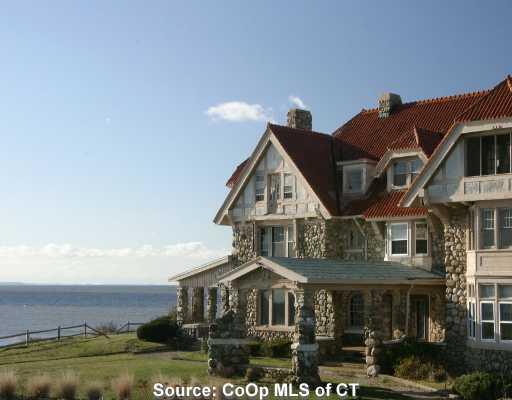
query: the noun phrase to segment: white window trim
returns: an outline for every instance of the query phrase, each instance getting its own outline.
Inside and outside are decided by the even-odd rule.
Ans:
[[[498,318],[498,327],[499,341],[503,343],[509,344],[512,343],[512,339],[502,339],[501,332],[501,324],[507,324],[512,325],[512,320],[507,321],[503,322],[501,319],[501,311],[500,304],[508,304],[512,305],[512,299],[506,299],[502,300],[498,299],[497,306],[498,310],[497,320]]]
[[[410,254],[410,226],[409,222],[392,222],[394,223],[389,223],[388,228],[388,238],[389,236],[388,245],[388,253],[390,257],[398,257],[409,256]],[[392,245],[393,241],[392,234],[392,226],[396,226],[397,225],[405,225],[407,228],[406,241],[407,239],[407,252],[405,253],[395,253],[395,255],[392,251]]]
[[[362,165],[356,164],[358,165],[347,165],[343,166],[343,171],[342,169],[343,177],[343,193],[352,194],[360,194],[365,193],[366,189],[367,177],[367,165]],[[361,174],[361,190],[353,190],[349,189],[348,185],[349,179],[348,180],[349,173],[355,170],[359,170]]]
[[[294,174],[287,172],[283,172],[282,177],[282,199],[285,203],[287,201],[292,201],[296,200],[296,178]],[[291,176],[292,181],[291,188],[291,197],[287,198],[285,198],[285,193],[290,193],[285,191],[285,185],[286,179],[284,178],[288,175]]]
[[[480,319],[480,331],[479,329],[480,336],[480,340],[483,342],[493,342],[491,343],[497,342],[497,333],[496,324],[497,320],[496,315],[496,308],[495,303],[496,303],[495,299],[488,299],[484,300],[480,300],[480,305],[479,309],[480,313],[480,317],[481,319],[483,314],[482,309],[482,305],[485,304],[491,304],[493,307],[493,320],[486,320]],[[494,328],[494,338],[490,339],[484,339],[483,336],[483,324],[485,323],[492,323]]]
[[[424,165],[423,159],[416,157],[412,158],[409,157],[405,158],[395,158],[390,164],[388,178],[390,184],[387,186],[393,190],[399,190],[404,189],[410,187],[413,179],[412,178],[413,174],[412,169],[412,165],[414,161],[419,160],[422,164],[417,174],[419,174]],[[406,179],[406,183],[403,185],[395,185],[394,181],[395,171],[394,173],[395,168],[395,164],[400,162],[404,162],[406,165],[406,173],[405,171]]]
[[[289,293],[293,293],[296,302],[295,294],[293,290],[284,288],[270,288],[266,289],[258,290],[258,300],[257,304],[258,316],[257,314],[258,327],[277,328],[292,328],[295,324],[289,321],[290,316],[289,313]],[[283,290],[285,299],[285,319],[284,324],[273,324],[273,290]],[[269,306],[268,315],[268,324],[261,324],[261,297],[262,291],[270,291],[269,297],[268,308]]]
[[[258,234],[257,236],[258,240],[257,247],[257,251],[258,255],[261,255],[261,231],[264,229],[270,229],[270,238],[268,242],[268,253],[267,257],[275,257],[272,253],[272,244],[273,246],[272,237],[272,228],[283,228],[284,238],[284,245],[285,257],[289,258],[290,256],[288,249],[289,243],[294,242],[294,247],[295,253],[297,253],[296,232],[296,228],[294,224],[278,225],[280,224],[273,224],[271,225],[264,225],[258,226]],[[293,231],[291,241],[289,236],[289,228],[291,227]]]

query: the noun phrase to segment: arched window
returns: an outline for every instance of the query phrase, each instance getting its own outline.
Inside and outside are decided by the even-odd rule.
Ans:
[[[361,293],[357,293],[351,296],[350,303],[350,326],[353,327],[362,328],[364,325],[364,299]]]

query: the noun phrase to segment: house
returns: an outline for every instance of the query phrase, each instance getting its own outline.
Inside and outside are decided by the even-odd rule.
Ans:
[[[410,335],[420,340],[447,343],[446,354],[454,363],[475,368],[496,369],[512,365],[512,119],[512,78],[508,76],[496,86],[484,91],[403,103],[399,94],[387,93],[380,97],[376,108],[363,110],[330,134],[312,131],[312,114],[304,109],[289,110],[287,127],[269,123],[251,155],[237,167],[227,183],[230,190],[214,219],[215,224],[229,226],[233,229],[233,250],[231,256],[204,268],[171,278],[179,283],[179,318],[187,323],[188,287],[193,287],[192,304],[204,304],[203,283],[209,287],[208,304],[217,304],[217,287],[221,287],[223,308],[235,310],[243,318],[248,335],[265,338],[288,337],[295,341],[295,351],[305,353],[318,351],[317,343],[327,343],[339,350],[343,344],[362,338],[363,329],[370,328],[386,340]],[[315,333],[308,336],[305,326]],[[210,309],[209,320],[216,314]]]

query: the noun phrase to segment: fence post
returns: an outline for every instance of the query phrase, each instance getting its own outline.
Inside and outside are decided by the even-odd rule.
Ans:
[[[87,337],[87,324],[85,320],[84,323],[84,337]]]
[[[60,341],[61,339],[61,328],[62,327],[58,326],[57,331],[57,340]]]
[[[30,333],[28,329],[26,330],[26,334],[25,343],[27,347],[29,344],[30,337]]]
[[[127,332],[130,333],[130,321],[128,321],[127,324]]]

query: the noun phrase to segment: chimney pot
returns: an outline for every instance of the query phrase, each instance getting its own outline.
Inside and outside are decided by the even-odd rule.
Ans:
[[[388,92],[381,95],[378,102],[379,117],[384,118],[388,117],[392,112],[395,107],[402,104],[402,101],[400,95],[393,93]]]
[[[287,126],[293,128],[301,129],[306,130],[312,130],[312,115],[310,111],[296,108],[293,108],[288,111],[287,118]]]

